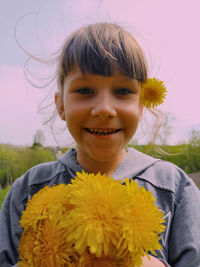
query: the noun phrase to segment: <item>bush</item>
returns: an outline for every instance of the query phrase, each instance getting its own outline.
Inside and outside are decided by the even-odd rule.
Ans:
[[[55,160],[56,158],[55,154],[48,149],[43,148],[41,147],[33,148],[27,147],[23,148],[19,148],[7,145],[0,145],[0,187],[4,188],[12,183],[15,179],[23,174],[29,169],[34,166],[40,163],[51,161]]]

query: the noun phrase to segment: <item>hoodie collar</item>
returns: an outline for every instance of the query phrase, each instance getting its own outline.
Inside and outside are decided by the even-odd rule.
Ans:
[[[156,163],[155,162],[159,161],[159,159],[156,159],[137,150],[133,148],[128,148],[127,153],[127,155],[121,163],[116,170],[113,175],[113,178],[117,180],[119,179],[124,181],[125,179],[126,178],[130,178],[129,179],[137,176],[146,169],[152,165]]]
[[[128,148],[127,150],[127,154],[126,156],[120,164],[112,176],[114,180],[125,180],[125,178],[130,178],[128,179],[135,177],[152,165],[156,163],[160,159],[156,159],[143,153],[138,151],[133,148]],[[77,151],[73,148],[67,151],[59,160],[60,161],[67,167],[70,173],[73,177],[76,175],[76,172],[82,172],[82,170],[84,170],[82,166],[80,166],[76,158]]]

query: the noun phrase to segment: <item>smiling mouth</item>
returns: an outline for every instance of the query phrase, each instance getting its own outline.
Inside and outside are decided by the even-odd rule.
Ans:
[[[114,134],[120,131],[122,129],[101,129],[103,130],[99,129],[95,129],[85,128],[86,131],[94,135],[104,136]]]

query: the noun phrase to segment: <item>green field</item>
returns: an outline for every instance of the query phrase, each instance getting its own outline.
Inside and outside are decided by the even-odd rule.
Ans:
[[[185,171],[187,173],[191,173],[200,171],[200,144],[199,146],[195,146],[190,144],[182,144],[184,145],[168,146],[158,146],[154,145],[138,146],[134,146],[136,149],[151,156],[162,159],[163,160],[169,161],[175,164]]]
[[[0,145],[0,207],[10,186],[16,178],[20,176],[33,166],[43,162],[52,161],[56,159],[56,151],[51,148],[46,148],[40,147],[36,148],[30,147],[25,147],[21,148],[8,145]],[[181,168],[187,173],[192,173],[200,171],[200,141],[196,140],[199,142],[191,142],[188,144],[173,146],[142,145],[129,145],[142,152],[150,155],[154,157],[169,161],[175,164]],[[68,148],[63,148],[62,151],[65,152]]]
[[[2,205],[2,204],[4,200],[4,199],[6,196],[10,188],[10,186],[9,186],[4,189],[0,190],[0,210]]]

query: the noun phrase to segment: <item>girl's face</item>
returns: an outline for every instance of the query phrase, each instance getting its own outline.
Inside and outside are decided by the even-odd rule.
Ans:
[[[55,97],[57,108],[61,118],[66,121],[68,129],[77,143],[78,158],[88,158],[94,161],[111,161],[117,159],[123,158],[125,150],[125,146],[134,134],[137,128],[139,122],[142,116],[142,112],[143,108],[140,102],[140,85],[137,80],[124,75],[116,70],[112,76],[105,76],[89,74],[90,73],[82,74],[80,70],[76,69],[65,77],[63,89],[63,94],[57,93]]]

